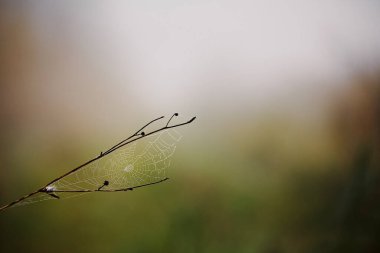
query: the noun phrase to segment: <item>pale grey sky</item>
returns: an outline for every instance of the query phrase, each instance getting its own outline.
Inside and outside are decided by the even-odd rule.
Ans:
[[[227,112],[232,114],[260,110],[277,103],[292,103],[292,97],[318,103],[318,93],[322,96],[333,86],[342,84],[355,71],[379,67],[380,51],[380,5],[375,1],[341,1],[337,0],[309,1],[302,0],[262,1],[100,1],[45,1],[29,2],[25,9],[36,58],[32,73],[38,73],[28,77],[28,85],[34,85],[28,94],[33,99],[47,102],[33,105],[39,108],[35,114],[43,113],[47,103],[62,115],[78,116],[87,113],[96,120],[115,119],[122,113],[130,114],[139,111],[152,115],[175,111],[191,114],[195,112]],[[289,101],[278,99],[285,96]]]

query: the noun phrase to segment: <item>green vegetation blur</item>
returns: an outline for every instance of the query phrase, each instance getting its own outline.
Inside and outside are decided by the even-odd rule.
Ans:
[[[207,114],[181,131],[185,136],[178,146],[172,166],[168,171],[169,181],[130,192],[106,194],[90,194],[73,199],[48,201],[28,206],[12,208],[0,214],[1,226],[1,252],[228,252],[372,252],[379,247],[379,172],[379,109],[380,94],[377,86],[353,87],[331,108],[329,120],[322,126],[308,126],[307,122],[288,122],[284,119],[269,118],[230,127],[222,127],[223,131],[212,133],[202,133],[202,121],[207,121]],[[37,187],[65,170],[52,169],[75,164],[86,157],[93,148],[83,144],[76,147],[67,143],[77,143],[73,140],[60,140],[43,151],[29,147],[22,149],[25,143],[17,144],[2,151],[2,166],[13,168],[29,168],[21,174],[10,171],[2,177],[2,203]]]
[[[350,55],[350,50],[335,51],[338,61],[316,45],[323,42],[307,33],[311,31],[297,15],[324,10],[312,5],[273,24],[259,21],[267,17],[251,14],[256,8],[206,5],[183,7],[167,1],[162,6],[137,2],[129,8],[110,7],[102,1],[69,1],[60,3],[3,1],[0,5],[0,31],[4,38],[0,42],[0,206],[41,187],[51,180],[104,151],[154,118],[178,112],[184,119],[198,116],[194,123],[177,129],[184,137],[178,144],[165,182],[127,192],[89,194],[66,200],[53,200],[0,211],[0,252],[107,252],[166,253],[237,252],[241,253],[352,252],[371,253],[380,251],[380,95],[379,61],[366,65],[365,60],[377,55],[370,42],[365,44],[369,52],[355,51],[358,61],[342,60],[339,55]],[[367,41],[361,33],[364,22],[377,8],[358,8],[351,12],[338,8],[338,18],[322,27],[331,29],[336,20],[354,46],[361,41],[352,41],[348,35]],[[288,34],[277,27],[289,20],[295,34],[302,38],[288,41]],[[353,26],[342,22],[356,13],[364,13],[362,19]],[[234,38],[251,31],[264,31],[244,40]],[[276,8],[263,8],[277,18],[283,12]],[[309,37],[312,41],[311,46],[302,47]],[[211,11],[192,13],[204,7]],[[375,42],[377,33],[371,33],[371,42]],[[224,18],[228,21],[224,26],[217,26]],[[222,43],[217,34],[230,41]],[[286,55],[289,44],[295,47]],[[204,51],[195,46],[206,44]],[[204,24],[208,30],[198,32]],[[367,28],[378,29],[377,23]],[[304,58],[309,50],[315,53]]]

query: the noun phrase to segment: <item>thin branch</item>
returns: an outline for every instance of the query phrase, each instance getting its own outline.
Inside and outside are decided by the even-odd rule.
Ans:
[[[154,130],[148,133],[142,132],[144,129],[153,123],[165,117],[163,116],[155,119],[149,122],[137,131],[132,135],[120,142],[115,145],[106,151],[101,153],[100,155],[90,160],[60,176],[54,179],[39,189],[16,200],[2,207],[0,207],[0,211],[2,211],[17,204],[26,199],[38,193],[46,193],[55,198],[56,195],[52,193],[67,192],[112,192],[133,190],[133,189],[146,186],[160,183],[167,180],[169,178],[165,178],[156,182],[149,183],[123,189],[107,190],[102,188],[107,184],[105,184],[97,189],[93,190],[68,191],[64,191],[54,190],[48,189],[48,186],[73,173],[79,170],[85,166],[90,164],[108,155],[118,149],[122,147],[138,140],[162,131],[169,129],[178,127],[189,124],[194,121],[197,117],[194,117],[188,121],[170,126],[169,124],[173,117],[179,115],[175,112],[164,127]],[[55,195],[54,197],[51,194]]]
[[[137,131],[134,134],[120,142],[112,147],[106,151],[105,152],[101,152],[101,156],[103,156],[117,149],[119,145],[121,145],[125,142],[129,140],[134,137],[138,136],[140,132],[150,125],[156,121],[160,120],[161,119],[165,117],[163,116],[160,117],[155,119],[151,121],[145,125]]]
[[[102,189],[104,185],[98,188],[99,189],[87,190],[53,190],[50,192],[59,193],[82,193],[101,192],[112,192],[129,191],[134,189],[143,187],[160,183],[165,181],[169,179],[170,178],[166,178],[153,182],[144,184],[126,188],[116,189],[108,189],[110,190],[104,189],[104,190]],[[43,192],[47,192],[45,191],[40,191]]]

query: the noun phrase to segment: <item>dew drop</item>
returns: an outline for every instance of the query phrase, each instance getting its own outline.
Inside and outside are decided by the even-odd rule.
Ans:
[[[135,167],[131,164],[127,165],[124,169],[125,172],[131,172],[134,168]]]

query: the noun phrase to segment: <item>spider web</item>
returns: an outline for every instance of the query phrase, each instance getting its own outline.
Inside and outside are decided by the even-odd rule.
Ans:
[[[181,134],[174,129],[170,129],[148,136],[126,145],[70,174],[51,184],[46,187],[50,192],[38,192],[13,206],[18,206],[25,205],[46,200],[55,200],[69,198],[78,196],[89,193],[83,192],[65,192],[68,191],[84,191],[88,190],[92,191],[100,188],[105,191],[112,190],[121,190],[131,188],[138,186],[157,182],[166,178],[166,171],[171,163],[171,158],[175,151],[177,142],[182,138]],[[106,180],[109,185],[104,185]]]

